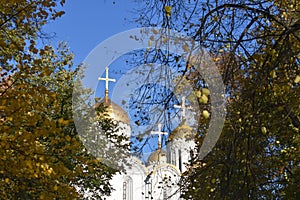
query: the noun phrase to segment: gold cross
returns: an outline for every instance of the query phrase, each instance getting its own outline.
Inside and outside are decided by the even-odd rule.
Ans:
[[[151,134],[157,134],[158,136],[158,148],[161,149],[161,135],[165,135],[169,134],[166,132],[162,132],[161,129],[162,125],[160,124],[158,124],[158,131],[151,131]]]
[[[186,109],[192,109],[192,107],[190,106],[186,107],[185,103],[185,99],[186,99],[184,95],[182,98],[182,100],[181,105],[174,105],[174,108],[180,108],[182,111],[182,119],[185,120],[186,113]]]
[[[106,67],[106,77],[104,78],[99,77],[98,80],[102,80],[106,82],[105,92],[105,96],[108,97],[108,85],[109,81],[114,82],[116,82],[116,79],[113,79],[109,78],[108,73],[109,69],[110,68]]]

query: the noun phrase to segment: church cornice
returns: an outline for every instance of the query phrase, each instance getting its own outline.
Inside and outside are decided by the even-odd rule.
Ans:
[[[160,163],[162,164],[151,165],[147,167],[147,171],[148,171],[147,175],[149,175],[151,172],[151,174],[155,174],[159,169],[170,167],[172,169],[180,176],[182,174],[178,168],[174,165],[169,163]]]

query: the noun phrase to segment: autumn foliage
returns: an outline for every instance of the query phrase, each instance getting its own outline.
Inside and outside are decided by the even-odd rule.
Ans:
[[[1,0],[0,17],[0,107],[0,193],[1,199],[71,199],[82,198],[82,191],[88,188],[99,192],[93,196],[100,199],[100,195],[109,194],[111,188],[108,182],[115,171],[100,163],[98,159],[87,153],[77,134],[72,117],[72,92],[73,82],[77,77],[78,67],[74,67],[72,62],[73,56],[64,43],[55,48],[48,45],[41,45],[47,35],[42,32],[43,25],[61,16],[65,12],[57,10],[58,4],[64,5],[64,1],[40,0]]]

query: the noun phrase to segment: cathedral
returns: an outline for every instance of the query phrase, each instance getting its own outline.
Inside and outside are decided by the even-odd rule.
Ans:
[[[172,132],[168,133],[162,131],[162,125],[158,124],[156,129],[151,131],[151,134],[156,135],[158,139],[157,149],[150,154],[146,162],[143,162],[138,158],[132,155],[127,158],[127,163],[131,164],[125,167],[125,172],[117,174],[113,177],[110,183],[114,189],[109,197],[105,198],[109,200],[166,200],[164,199],[176,200],[180,199],[180,189],[178,185],[182,173],[186,171],[185,163],[187,163],[191,157],[195,146],[194,139],[194,132],[192,128],[186,124],[185,113],[185,100],[183,97],[182,100],[181,105],[176,106],[182,110],[182,120],[178,127],[173,130]],[[108,108],[108,113],[110,117],[118,122],[127,136],[131,136],[130,120],[126,111],[120,106],[110,100],[108,96],[108,81],[115,81],[115,79],[108,78],[108,68],[106,68],[106,78],[99,78],[99,80],[104,80],[106,83],[105,97],[103,98],[103,102]],[[166,135],[167,139],[166,143],[163,147],[161,137],[162,135]]]

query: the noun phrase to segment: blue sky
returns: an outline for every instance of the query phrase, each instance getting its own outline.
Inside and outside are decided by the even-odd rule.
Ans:
[[[68,45],[75,56],[74,60],[75,64],[81,64],[94,48],[102,42],[115,34],[137,27],[137,24],[133,22],[135,14],[133,13],[135,8],[139,5],[131,0],[115,0],[117,1],[109,0],[68,0],[62,9],[66,12],[62,17],[57,20],[46,25],[44,31],[47,33],[55,33],[55,38],[49,41],[54,45],[56,45],[61,41],[65,41]],[[100,81],[98,88],[104,88],[104,82]],[[111,78],[116,78],[117,74],[110,73]],[[113,90],[115,83],[110,84],[110,90]],[[153,138],[154,146],[157,142],[157,139]],[[113,68],[109,71],[113,72]],[[97,88],[97,93],[100,93]],[[117,62],[114,66],[119,64]]]
[[[85,60],[86,58],[100,43],[114,35],[125,31],[137,27],[137,23],[133,22],[137,13],[132,12],[141,4],[133,3],[133,0],[116,0],[114,4],[112,0],[68,0],[62,9],[67,13],[57,20],[49,24],[45,27],[44,31],[48,33],[54,33],[57,35],[51,41],[55,47],[59,41],[66,41],[68,45],[75,56],[74,60],[75,64],[79,64]],[[126,68],[122,61],[113,63],[110,67],[110,77],[121,81],[122,76],[126,77],[123,72],[119,72],[118,69],[122,68],[123,71]],[[151,147],[145,147],[144,152],[146,154],[153,150],[157,145],[157,135],[150,140]],[[102,80],[98,85],[96,95],[98,97],[103,97],[105,84]],[[114,88],[118,88],[118,83],[114,83],[109,85],[111,93]],[[99,68],[95,68],[95,73],[102,68],[107,66],[100,66],[95,64],[94,66]],[[97,60],[101,60],[101,57],[96,57]],[[142,66],[136,68],[140,69]],[[101,64],[101,61],[97,61]]]
[[[45,32],[56,36],[49,41],[55,46],[62,41],[66,42],[70,49],[75,54],[74,61],[75,65],[81,64],[94,48],[106,39],[116,34],[136,27],[137,24],[133,22],[135,16],[134,11],[139,4],[132,1],[134,0],[84,0],[67,0],[65,5],[61,9],[65,11],[65,14],[60,18],[55,21],[51,22],[45,26],[44,31]],[[102,80],[99,84],[97,91],[97,97],[102,97],[105,85]],[[110,90],[113,90],[114,83],[109,83]],[[120,78],[110,69],[110,74],[114,73],[114,78]],[[98,66],[100,71],[104,66]]]
[[[109,0],[67,0],[65,5],[62,9],[67,13],[57,20],[47,25],[44,30],[49,33],[56,33],[56,37],[51,41],[55,43],[59,41],[66,41],[75,55],[75,63],[77,64],[81,63],[93,48],[108,37],[123,31],[136,27],[136,24],[132,22],[134,16],[133,11],[137,4],[130,0],[115,0],[117,1]]]

